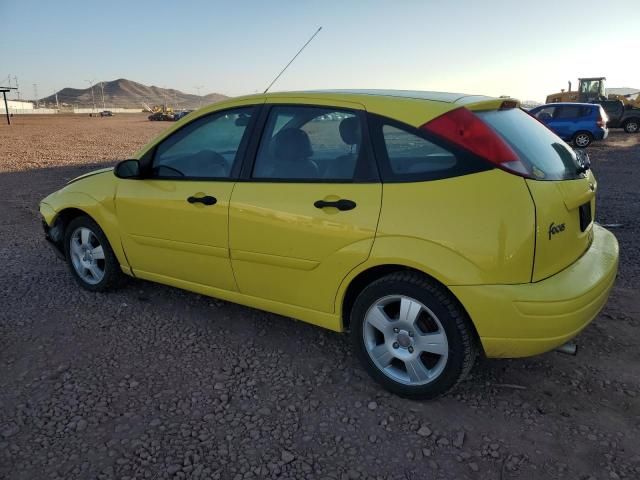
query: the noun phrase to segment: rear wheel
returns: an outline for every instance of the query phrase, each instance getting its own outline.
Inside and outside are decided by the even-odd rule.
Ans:
[[[588,132],[579,132],[574,135],[573,142],[574,146],[581,148],[585,148],[590,145],[593,139],[593,135]]]
[[[351,334],[355,349],[367,372],[379,383],[392,392],[405,397],[420,399],[433,398],[446,392],[464,378],[473,365],[476,355],[476,347],[466,313],[444,288],[416,273],[403,272],[389,275],[377,280],[363,290],[355,301],[351,314]]]
[[[633,118],[635,119],[630,119],[625,122],[624,127],[625,132],[630,133],[637,133],[640,129],[640,120]]]
[[[91,291],[105,291],[117,287],[124,278],[116,257],[104,233],[94,220],[86,216],[81,216],[72,220],[67,227],[65,233],[65,253],[70,270],[77,283],[82,287]]]

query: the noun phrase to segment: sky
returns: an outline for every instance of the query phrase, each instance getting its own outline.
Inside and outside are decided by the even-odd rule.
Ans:
[[[445,91],[493,95],[509,95],[524,100],[543,101],[546,95],[566,87],[568,79],[576,86],[578,77],[607,76],[608,87],[640,87],[640,7],[637,0],[498,1],[494,0],[418,1],[408,0],[386,1],[369,0],[177,1],[70,1],[0,0],[0,21],[4,48],[0,53],[0,84],[6,84],[7,75],[17,76],[22,98],[34,98],[34,83],[41,98],[65,87],[88,88],[87,80],[98,82],[121,78],[192,93],[220,93],[233,96],[262,91],[320,25],[324,28],[274,86],[273,91],[339,88],[376,88]]]

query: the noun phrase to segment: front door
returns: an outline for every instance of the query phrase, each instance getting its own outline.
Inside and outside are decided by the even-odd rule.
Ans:
[[[253,165],[245,172],[246,178],[236,184],[230,206],[230,245],[233,268],[240,292],[248,295],[328,313],[333,312],[338,287],[348,272],[368,258],[374,240],[381,204],[381,187],[365,131],[363,110],[356,109],[286,104],[270,106]]]
[[[119,180],[116,196],[116,214],[123,233],[122,240],[126,255],[135,275],[160,281],[174,280],[227,290],[236,290],[228,251],[228,208],[234,184],[233,178],[240,162],[248,135],[248,125],[254,113],[254,107],[243,107],[215,113],[195,119],[163,140],[154,150],[148,165],[143,165],[144,179]]]

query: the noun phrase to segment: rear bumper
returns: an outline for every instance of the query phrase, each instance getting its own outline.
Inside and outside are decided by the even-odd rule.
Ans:
[[[607,128],[602,128],[604,129],[597,129],[594,133],[594,138],[597,140],[603,140],[607,138],[609,132]]]
[[[581,258],[562,271],[546,279],[534,283],[515,285],[462,286],[449,287],[466,308],[478,331],[484,351],[488,357],[521,357],[535,355],[553,349],[574,337],[593,320],[605,304],[616,277],[618,265],[618,244],[614,235],[598,225],[594,225],[594,239],[590,248]]]

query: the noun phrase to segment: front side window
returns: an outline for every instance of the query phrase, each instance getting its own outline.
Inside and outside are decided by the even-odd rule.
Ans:
[[[357,176],[362,164],[367,161],[366,150],[363,146],[363,131],[359,115],[354,112],[322,107],[292,106],[276,106],[271,109],[267,120],[254,165],[252,178],[258,179],[351,182]]]
[[[551,120],[553,118],[556,107],[550,106],[552,107],[545,107],[538,110],[534,114],[537,119],[543,122],[547,122]]]
[[[229,178],[234,165],[240,160],[239,155],[247,127],[254,111],[253,107],[244,107],[212,114],[195,120],[171,135],[160,143],[155,152],[152,163],[151,174],[152,178]]]

